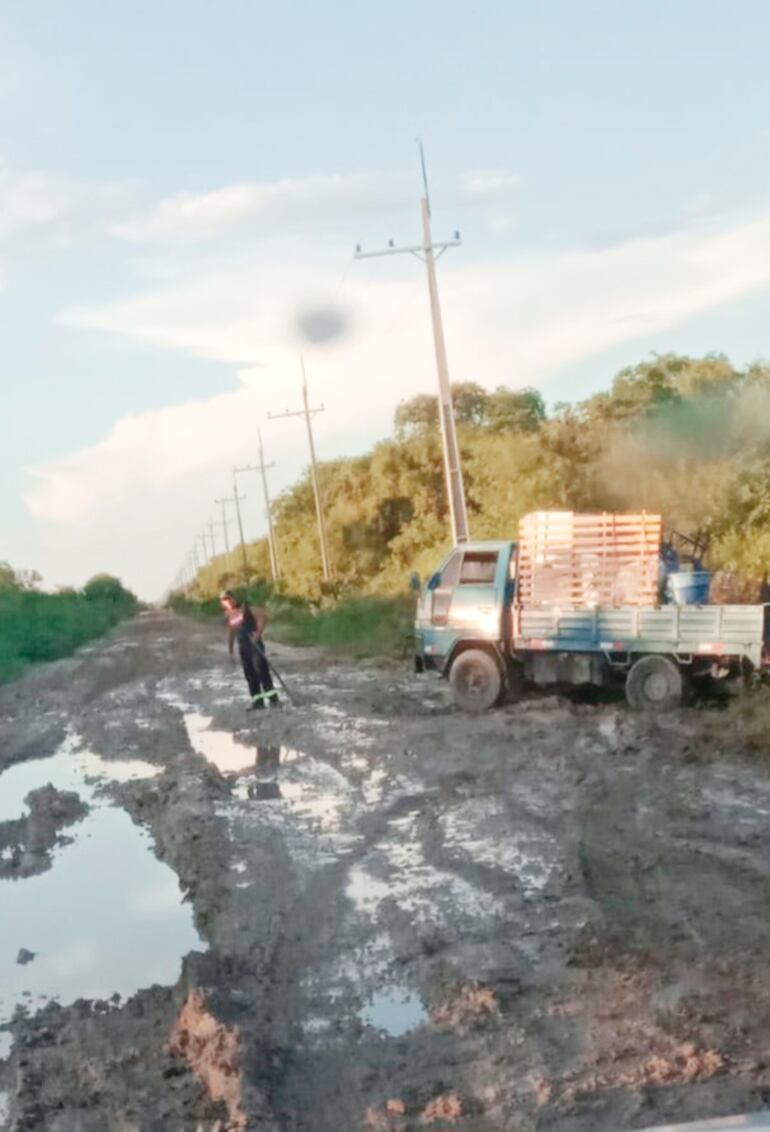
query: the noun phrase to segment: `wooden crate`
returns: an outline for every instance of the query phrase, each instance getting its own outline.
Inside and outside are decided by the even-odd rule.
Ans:
[[[567,608],[592,608],[598,606],[657,605],[662,520],[660,515],[641,512],[632,514],[553,512],[535,512],[524,517],[520,523],[518,570],[518,599],[521,605],[557,606]]]

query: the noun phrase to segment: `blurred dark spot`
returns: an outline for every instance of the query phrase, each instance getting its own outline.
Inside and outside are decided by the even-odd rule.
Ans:
[[[315,344],[333,341],[344,334],[348,326],[347,316],[338,308],[317,306],[310,308],[306,308],[298,313],[296,321],[297,328],[301,336],[306,342]]]

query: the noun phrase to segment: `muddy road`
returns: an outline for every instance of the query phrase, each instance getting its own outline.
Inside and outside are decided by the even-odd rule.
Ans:
[[[313,650],[272,650],[303,702],[286,710],[247,713],[241,672],[229,662],[219,629],[150,613],[73,658],[38,670],[0,693],[0,1128],[54,1132],[223,1132],[238,1129],[361,1132],[625,1129],[763,1108],[770,1098],[770,773],[740,752],[702,751],[709,713],[689,712],[650,722],[631,717],[622,705],[589,706],[552,697],[528,700],[475,721],[455,714],[442,686],[397,666],[336,662]]]

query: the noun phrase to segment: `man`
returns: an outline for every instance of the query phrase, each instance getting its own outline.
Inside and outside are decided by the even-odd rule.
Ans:
[[[249,710],[264,709],[267,702],[271,706],[278,706],[278,695],[274,688],[262,638],[267,621],[266,615],[262,609],[254,609],[246,602],[241,603],[229,589],[220,595],[220,602],[225,613],[228,626],[228,651],[233,656],[235,640],[237,640],[243,670],[251,697]]]

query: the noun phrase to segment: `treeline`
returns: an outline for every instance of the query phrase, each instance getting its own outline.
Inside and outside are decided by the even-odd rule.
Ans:
[[[453,386],[471,530],[473,538],[513,537],[522,514],[541,509],[661,511],[670,529],[696,536],[706,548],[709,567],[742,575],[753,585],[770,571],[770,364],[756,363],[741,371],[720,354],[698,359],[666,354],[619,371],[609,390],[575,404],[559,403],[548,412],[539,391],[502,388],[490,393],[471,381]],[[324,462],[320,472],[335,581],[330,592],[390,595],[404,592],[411,572],[430,573],[448,546],[447,508],[435,397],[419,396],[398,406],[393,436],[360,457]],[[283,593],[316,599],[321,595],[320,564],[311,481],[307,474],[275,501],[273,509]],[[208,597],[224,586],[245,581],[239,553],[218,557],[197,576],[192,596]],[[261,581],[270,577],[267,545],[261,540],[248,546],[248,575]]]
[[[55,593],[42,592],[38,587],[41,579],[33,572],[16,572],[6,563],[0,563],[0,682],[13,678],[34,662],[52,660],[68,655],[88,640],[102,635],[124,618],[132,616],[138,609],[137,598],[122,586],[118,579],[106,574],[95,575],[81,590],[63,589]]]

